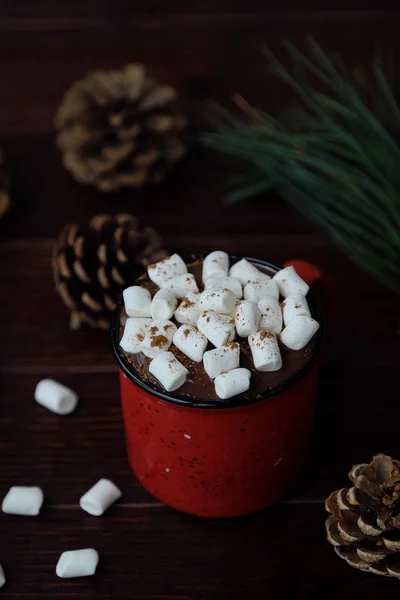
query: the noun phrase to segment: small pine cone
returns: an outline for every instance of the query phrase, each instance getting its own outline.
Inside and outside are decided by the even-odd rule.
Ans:
[[[147,75],[143,65],[133,64],[118,70],[92,72],[73,84],[65,95],[56,115],[55,124],[58,131],[57,144],[63,155],[63,165],[81,184],[92,184],[104,192],[112,192],[124,187],[138,188],[148,184],[160,183],[173,165],[184,156],[186,149],[183,139],[183,132],[186,126],[186,120],[179,111],[176,90],[169,85],[161,85]]]
[[[9,181],[9,177],[5,165],[4,154],[0,148],[0,218],[8,211],[10,204]]]
[[[353,486],[333,492],[326,501],[326,510],[331,514],[326,522],[327,539],[335,548],[336,553],[350,565],[358,569],[376,574],[400,578],[400,463],[383,454],[376,455],[370,464],[360,464],[353,467],[349,474]]]
[[[133,284],[137,277],[143,273],[148,264],[165,258],[167,254],[161,247],[161,240],[155,230],[149,227],[140,228],[137,218],[126,214],[119,214],[114,217],[107,215],[97,215],[87,224],[80,226],[74,224],[66,226],[61,233],[53,252],[52,265],[56,290],[71,312],[70,325],[72,329],[79,329],[84,322],[95,328],[108,329],[111,314],[123,289]]]

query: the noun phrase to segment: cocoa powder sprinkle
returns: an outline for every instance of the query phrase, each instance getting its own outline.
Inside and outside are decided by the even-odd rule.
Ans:
[[[151,347],[163,348],[168,342],[168,338],[166,336],[162,335],[153,335],[152,339],[151,340]]]

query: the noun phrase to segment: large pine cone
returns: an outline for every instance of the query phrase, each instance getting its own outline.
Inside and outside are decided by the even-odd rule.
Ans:
[[[5,166],[5,162],[4,155],[0,148],[0,218],[8,211],[10,204],[9,181],[9,177]]]
[[[108,329],[111,314],[123,289],[130,285],[144,272],[147,265],[166,257],[167,253],[161,249],[161,240],[155,230],[149,227],[140,228],[138,221],[135,217],[125,214],[119,214],[114,217],[107,215],[97,215],[88,224],[81,226],[74,224],[66,226],[61,233],[53,252],[52,264],[56,289],[64,302],[71,312],[70,325],[72,329],[79,329],[83,323],[99,328]]]
[[[55,124],[58,130],[57,145],[63,153],[63,165],[79,183],[96,185],[98,189],[104,192],[116,191],[123,187],[140,187],[148,183],[160,183],[170,169],[185,153],[183,134],[187,120],[179,113],[176,90],[168,85],[161,85],[147,75],[143,65],[131,64],[120,70],[91,72],[73,85],[65,95],[56,115]]]
[[[355,568],[381,575],[391,576],[400,578],[400,463],[383,454],[376,455],[370,464],[360,464],[353,467],[349,474],[353,487],[341,489],[332,493],[326,501],[326,509],[331,515],[326,522],[327,540],[334,545],[337,554]]]

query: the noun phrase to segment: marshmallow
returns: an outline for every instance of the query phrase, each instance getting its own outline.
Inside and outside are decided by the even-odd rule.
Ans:
[[[258,306],[261,312],[261,317],[259,325],[259,329],[269,331],[275,334],[279,334],[282,329],[282,311],[279,302],[275,299],[268,297],[260,300]]]
[[[219,289],[211,288],[206,290],[205,290],[200,294],[199,307],[201,311],[211,310],[217,313],[229,314],[234,309],[236,302],[236,297],[229,289]]]
[[[233,343],[205,352],[203,358],[203,362],[204,368],[208,376],[212,379],[214,379],[222,373],[239,367],[240,353],[240,347],[238,343]]]
[[[285,298],[293,294],[299,293],[306,296],[309,290],[309,286],[297,273],[293,266],[289,266],[279,271],[274,275],[273,279],[278,285],[281,295]]]
[[[61,415],[67,415],[74,411],[78,402],[78,397],[75,392],[63,385],[52,379],[44,379],[39,382],[35,388],[34,397],[36,402],[55,413]]]
[[[148,332],[147,332],[139,349],[149,358],[155,358],[160,353],[167,351],[171,344],[172,340],[177,328],[175,324],[168,320],[153,320],[150,325]]]
[[[239,336],[244,338],[258,331],[259,324],[261,316],[261,312],[257,305],[249,301],[243,301],[238,304],[236,308],[235,320],[236,330]]]
[[[189,292],[183,299],[176,310],[174,314],[175,320],[179,323],[188,324],[196,326],[200,313],[198,309],[198,303],[200,294],[195,292]]]
[[[58,561],[56,568],[56,573],[59,578],[72,578],[86,576],[90,576],[94,574],[98,565],[99,557],[97,551],[91,548],[83,549],[63,552]]]
[[[216,394],[222,399],[227,399],[233,396],[246,392],[250,386],[250,378],[251,374],[249,370],[244,368],[237,368],[217,376],[214,381]]]
[[[255,282],[260,282],[269,280],[270,276],[256,268],[256,267],[246,259],[242,259],[232,266],[229,271],[229,275],[238,279],[244,287],[247,283]]]
[[[196,362],[201,362],[203,357],[204,352],[207,346],[208,342],[207,338],[194,327],[190,325],[182,325],[176,332],[174,335],[173,342],[178,349],[192,360]]]
[[[205,283],[208,278],[212,276],[223,277],[228,275],[229,262],[229,258],[228,254],[222,251],[214,251],[205,257],[203,261],[203,270],[202,275],[203,283]]]
[[[298,315],[311,317],[311,315],[308,304],[306,299],[303,295],[299,294],[294,294],[289,296],[288,296],[282,304],[283,317],[285,325],[287,325],[293,317],[298,316]]]
[[[31,487],[15,486],[10,488],[10,489],[4,498],[2,504],[2,511],[7,514],[21,515],[26,516],[36,516],[39,514],[44,498],[43,492],[40,487]]]
[[[125,310],[128,316],[133,317],[151,317],[151,294],[149,290],[140,286],[132,286],[123,290],[123,295]]]
[[[244,291],[244,299],[253,302],[257,304],[262,298],[266,297],[273,298],[279,301],[279,289],[277,284],[274,280],[270,279],[270,280],[257,283],[249,283],[245,286]]]
[[[160,289],[154,296],[152,300],[151,307],[151,317],[154,319],[171,319],[177,306],[177,300],[174,294],[170,290],[166,289]]]
[[[197,283],[193,274],[189,273],[174,276],[174,277],[160,283],[161,288],[170,290],[173,295],[177,298],[181,298],[185,297],[188,293],[193,292],[199,292],[198,288]]]
[[[234,316],[230,314],[218,314],[219,319],[223,320],[225,323],[230,325],[233,327],[235,327],[235,316]]]
[[[237,278],[233,277],[224,276],[224,277],[211,276],[206,280],[205,285],[205,291],[211,288],[218,289],[227,289],[231,291],[239,300],[242,296],[242,286],[240,282]]]
[[[215,311],[204,311],[200,316],[197,323],[197,327],[199,330],[214,346],[218,347],[223,346],[233,340],[235,336],[235,330],[232,324],[226,323]]]
[[[310,317],[305,315],[301,315],[292,317],[280,335],[281,342],[291,350],[302,350],[308,343],[319,328],[319,323]]]
[[[120,341],[120,345],[125,352],[135,354],[141,352],[141,345],[149,329],[153,319],[149,318],[129,317],[126,322],[123,334],[123,336]]]
[[[0,588],[3,587],[6,582],[4,571],[1,564],[0,565]]]
[[[178,361],[172,352],[162,352],[151,361],[149,368],[150,373],[155,377],[168,392],[174,391],[180,387],[185,383],[189,371]]]
[[[265,372],[278,371],[282,366],[282,360],[280,351],[276,336],[272,333],[268,331],[260,331],[249,336],[248,341],[252,353],[253,361],[256,370]]]
[[[80,498],[80,507],[86,512],[94,516],[100,516],[115,502],[122,496],[122,492],[110,481],[106,479],[101,479]]]
[[[152,281],[161,288],[161,283],[175,276],[187,273],[187,266],[181,257],[177,254],[174,254],[169,257],[161,261],[148,266],[148,275],[151,281]]]

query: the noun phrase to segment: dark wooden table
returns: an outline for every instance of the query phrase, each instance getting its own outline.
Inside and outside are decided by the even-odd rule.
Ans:
[[[284,99],[284,93],[267,74],[258,47],[265,40],[276,50],[282,37],[299,41],[307,32],[356,62],[368,57],[377,38],[397,45],[400,17],[393,2],[383,0],[375,5],[358,0],[320,0],[276,2],[246,1],[193,2],[148,0],[133,3],[102,0],[33,3],[25,0],[0,5],[0,134],[13,174],[13,210],[0,224],[0,268],[1,304],[0,497],[13,485],[42,485],[47,500],[39,518],[14,518],[0,513],[0,558],[9,580],[0,593],[5,600],[47,598],[169,600],[292,598],[307,599],[361,598],[372,600],[399,595],[400,582],[359,573],[340,561],[324,538],[324,499],[331,490],[344,486],[349,467],[382,451],[400,458],[399,425],[399,301],[352,264],[325,237],[277,199],[260,198],[229,209],[223,204],[217,166],[207,154],[196,151],[167,184],[156,190],[109,196],[76,185],[63,170],[54,142],[52,119],[59,100],[72,81],[92,67],[115,67],[136,59],[148,63],[163,79],[179,86],[192,114],[199,114],[200,102],[209,95],[226,101],[232,91],[241,91],[249,100],[273,107]],[[85,220],[97,212],[128,210],[159,229],[169,250],[183,253],[221,248],[282,262],[297,256],[313,261],[331,275],[336,295],[336,319],[329,350],[322,366],[315,454],[303,487],[291,498],[269,510],[242,519],[206,521],[180,514],[156,502],[136,483],[125,456],[116,371],[106,333],[87,329],[78,333],[69,330],[66,310],[54,292],[49,262],[55,237],[65,222]],[[82,398],[77,412],[67,418],[57,417],[34,403],[33,391],[38,379],[51,376],[74,388]],[[97,575],[90,579],[65,581],[56,578],[55,565],[62,550],[90,546],[97,548],[102,559]],[[102,518],[93,518],[80,511],[77,502],[81,494],[100,477],[110,477],[123,489],[123,499]]]

